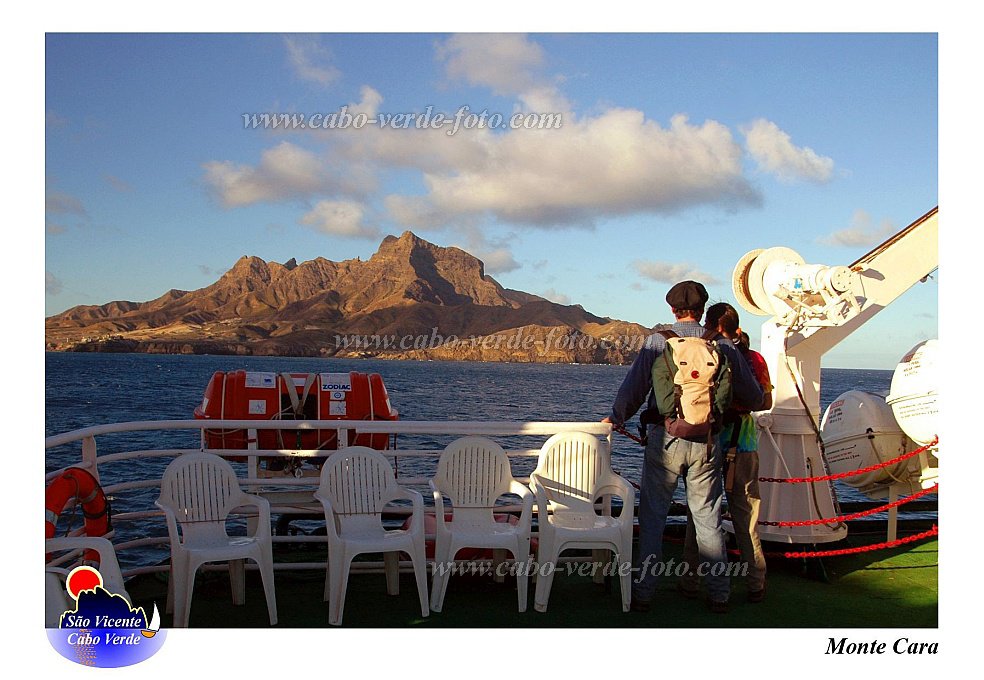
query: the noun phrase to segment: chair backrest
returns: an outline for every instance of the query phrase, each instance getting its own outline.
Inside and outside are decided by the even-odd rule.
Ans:
[[[435,487],[450,499],[454,508],[492,508],[499,497],[509,492],[512,474],[509,460],[504,450],[497,443],[482,437],[463,437],[452,442],[441,455],[436,475],[433,479]]]
[[[45,550],[49,552],[68,550],[95,550],[99,556],[98,570],[103,578],[103,585],[109,592],[123,596],[128,602],[133,602],[125,589],[123,578],[112,542],[102,537],[79,536],[46,539]],[[46,567],[45,580],[45,627],[58,627],[62,613],[76,606],[68,598],[64,579],[70,569],[57,567]]]
[[[210,523],[224,523],[232,510],[240,504],[243,495],[234,470],[227,461],[216,455],[202,452],[181,455],[169,464],[162,478],[159,502],[173,511],[178,524],[184,524],[199,526]]]
[[[581,514],[595,514],[594,503],[596,490],[600,480],[606,477],[610,466],[608,457],[601,451],[598,439],[591,435],[579,432],[557,433],[547,440],[541,449],[535,473],[538,477],[555,514],[569,512]]]
[[[325,463],[321,472],[321,482],[317,495],[328,499],[335,513],[341,515],[379,515],[388,502],[392,499],[391,491],[397,486],[392,466],[385,456],[367,447],[355,446],[342,449],[331,455]]]

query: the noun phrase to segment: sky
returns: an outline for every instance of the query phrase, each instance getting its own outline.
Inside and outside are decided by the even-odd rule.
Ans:
[[[706,283],[712,299],[733,302],[732,270],[745,251],[779,245],[795,249],[808,263],[846,265],[938,204],[937,36],[931,33],[857,34],[577,34],[521,33],[473,34],[92,34],[48,33],[45,40],[45,316],[82,304],[152,300],[168,290],[207,287],[244,254],[276,261],[370,257],[384,235],[409,231],[440,245],[461,247],[479,257],[499,283],[606,316],[650,325],[671,320],[662,296],[675,281],[690,277]],[[826,356],[825,366],[891,369],[910,347],[937,334],[937,283],[934,279],[915,288]],[[315,129],[248,128],[251,114],[301,114],[332,126]],[[546,129],[508,128],[514,114],[533,125],[543,113]],[[763,319],[744,312],[743,325],[756,339]],[[342,128],[345,113],[377,121]],[[432,125],[437,113],[448,115],[448,125]]]

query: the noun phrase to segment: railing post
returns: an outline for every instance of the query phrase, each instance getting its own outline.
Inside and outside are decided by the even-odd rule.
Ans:
[[[259,477],[259,469],[260,461],[258,456],[250,454],[247,458],[247,465],[248,475],[254,479]],[[258,431],[252,427],[247,430],[247,450],[255,451],[258,447]],[[255,535],[258,527],[258,518],[248,514],[246,520],[247,532],[251,535]],[[246,489],[248,493],[256,494],[259,493],[259,487],[255,485],[247,485]],[[230,562],[230,574],[232,568]]]
[[[90,464],[89,470],[98,483],[100,481],[99,472],[97,464],[97,448],[94,436],[87,436],[82,441],[82,462]]]
[[[898,507],[894,506],[888,510],[887,535],[887,541],[896,541],[897,535]],[[890,504],[895,503],[898,499],[898,491],[896,485],[894,484],[889,487],[889,496],[888,500]]]
[[[604,569],[599,569],[597,565],[602,565],[608,556],[606,550],[594,549],[592,552],[592,579],[594,583],[599,584],[604,583]],[[611,517],[612,512],[612,495],[606,494],[602,499],[602,514],[607,517]],[[611,468],[612,460],[612,433],[610,430],[608,434],[604,439],[604,445],[607,449],[606,456],[608,467]]]
[[[255,455],[247,455],[248,469],[248,473],[250,477],[257,478],[259,475],[259,458]],[[257,443],[258,439],[257,429],[253,428],[249,428],[247,431],[247,449],[255,451],[258,447]]]

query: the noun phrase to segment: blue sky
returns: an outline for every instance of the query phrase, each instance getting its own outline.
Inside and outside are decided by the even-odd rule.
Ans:
[[[668,320],[664,292],[678,278],[702,278],[714,299],[732,301],[731,273],[739,257],[751,249],[784,244],[814,263],[846,264],[938,204],[937,38],[935,34],[274,34],[47,35],[45,41],[45,315],[77,305],[155,298],[170,288],[195,289],[209,284],[245,253],[271,260],[369,257],[383,235],[410,229],[433,243],[461,246],[481,257],[498,282],[605,315],[650,325]],[[359,130],[244,130],[243,113],[376,113],[454,112],[465,104],[471,111],[563,113],[563,127],[555,130],[382,130],[371,124]],[[937,335],[937,282],[917,286],[825,357],[826,366],[889,368],[916,342]],[[743,325],[756,337],[763,318],[743,313]]]

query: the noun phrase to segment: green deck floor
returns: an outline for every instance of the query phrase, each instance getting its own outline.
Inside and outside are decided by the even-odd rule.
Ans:
[[[743,578],[732,581],[732,610],[726,615],[710,613],[701,600],[687,600],[675,591],[676,578],[663,578],[649,613],[622,613],[618,584],[598,585],[588,577],[558,573],[555,577],[547,613],[533,611],[531,581],[528,612],[518,614],[514,579],[496,584],[490,576],[456,576],[450,582],[442,613],[421,617],[412,574],[402,574],[400,596],[387,596],[383,574],[354,574],[350,577],[344,615],[344,627],[566,627],[589,628],[628,627],[710,627],[767,628],[938,627],[938,541],[928,540],[894,549],[824,559],[822,572],[816,561],[770,559],[767,597],[763,604],[746,603]],[[268,621],[258,573],[250,571],[247,580],[247,603],[239,608],[231,604],[227,574],[213,571],[199,577],[192,606],[191,627],[209,628],[268,627]],[[275,577],[280,628],[327,627],[327,603],[322,602],[324,571],[286,572],[278,571]],[[127,583],[130,595],[138,606],[158,602],[166,628],[171,617],[163,613],[167,585],[163,575],[144,575]],[[667,543],[665,557],[679,557],[679,546]]]

